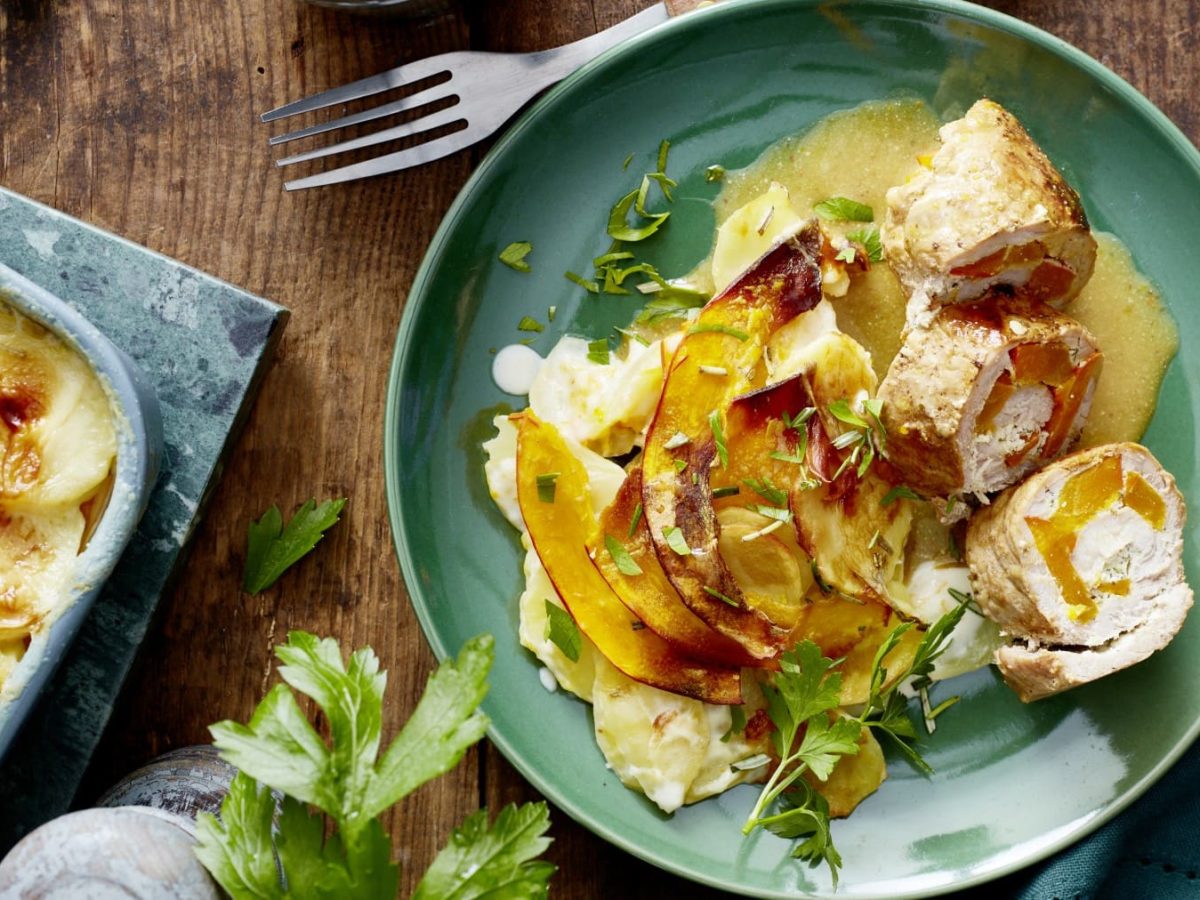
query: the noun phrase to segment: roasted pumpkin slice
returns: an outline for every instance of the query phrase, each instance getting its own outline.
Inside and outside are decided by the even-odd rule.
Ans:
[[[571,453],[559,432],[528,411],[518,415],[517,492],[522,516],[535,549],[551,581],[580,629],[615,667],[633,679],[667,691],[718,704],[741,704],[740,672],[736,669],[698,662],[679,653],[660,636],[635,619],[590,560],[587,544],[597,525],[590,497],[586,469]]]
[[[818,304],[821,298],[819,264],[821,236],[815,223],[808,223],[764,255],[732,285],[707,304],[678,347],[670,365],[657,411],[648,431],[643,454],[643,504],[649,532],[662,567],[686,605],[717,631],[733,639],[757,659],[771,658],[779,653],[787,633],[750,605],[718,552],[719,528],[711,502],[710,467],[724,460],[724,447],[719,446],[722,414],[732,398],[761,382],[764,376],[763,349],[773,332]]]
[[[619,598],[643,623],[686,655],[697,659],[737,666],[750,666],[756,663],[739,644],[715,631],[685,605],[659,564],[641,508],[642,482],[640,465],[635,465],[629,472],[618,494],[601,515],[599,529],[590,542],[590,552],[594,564]]]
[[[860,600],[871,599],[888,602],[891,584],[901,577],[902,553],[911,525],[911,510],[906,501],[883,502],[894,484],[885,476],[886,464],[878,461],[860,475],[854,465],[841,466],[851,448],[836,449],[831,431],[842,424],[828,413],[830,403],[868,392],[875,379],[866,360],[856,381],[849,366],[855,357],[842,343],[855,343],[844,334],[822,339],[827,352],[815,353],[797,375],[734,399],[727,414],[726,442],[730,461],[730,477],[741,480],[766,479],[788,495],[799,544],[811,556],[824,587]],[[786,426],[808,408],[814,409],[802,426]]]

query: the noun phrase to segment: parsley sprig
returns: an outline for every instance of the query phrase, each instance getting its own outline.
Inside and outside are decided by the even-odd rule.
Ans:
[[[744,835],[762,827],[784,838],[799,841],[791,855],[812,865],[827,864],[836,888],[841,858],[832,840],[828,802],[801,776],[810,771],[820,782],[827,780],[841,757],[856,755],[864,727],[884,736],[920,771],[928,775],[933,771],[912,745],[917,733],[909,716],[907,699],[898,691],[900,684],[911,681],[918,690],[929,685],[935,661],[944,652],[951,633],[968,607],[961,603],[928,628],[915,652],[912,662],[895,678],[890,678],[884,660],[913,626],[906,622],[894,629],[882,643],[873,661],[868,700],[857,717],[838,712],[842,679],[837,669],[841,661],[824,657],[816,644],[806,640],[782,655],[773,685],[763,685],[767,712],[774,726],[771,737],[778,762],[743,827]]]
[[[314,498],[305,502],[285,525],[278,506],[272,506],[257,522],[251,521],[248,527],[247,551],[243,579],[243,589],[250,594],[257,594],[272,586],[286,570],[314,549],[324,533],[336,523],[347,499],[339,498],[317,504]]]
[[[197,857],[233,898],[340,898],[368,900],[396,896],[400,879],[390,840],[378,816],[414,789],[451,769],[484,733],[489,720],[478,710],[494,655],[492,637],[484,635],[468,641],[456,660],[446,661],[432,674],[415,712],[389,747],[380,755],[385,677],[371,648],[356,650],[346,666],[337,642],[296,631],[276,651],[285,683],[271,689],[247,725],[224,721],[210,727],[221,757],[238,768],[218,818],[204,812],[197,818]],[[553,865],[535,860],[547,847],[548,812],[543,802],[505,808],[489,827],[485,809],[469,817],[434,861],[413,895],[424,900],[450,896],[545,896]],[[292,689],[314,700],[327,721],[332,740],[328,745],[302,711]],[[283,795],[277,822],[275,790]]]

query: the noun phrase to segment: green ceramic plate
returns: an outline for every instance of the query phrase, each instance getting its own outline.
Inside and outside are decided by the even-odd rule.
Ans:
[[[1186,351],[1171,365],[1147,442],[1191,499],[1197,496],[1195,384],[1200,380],[1200,309],[1192,300],[1200,277],[1200,155],[1152,104],[1098,63],[1048,35],[1001,14],[951,1],[821,3],[809,0],[734,1],[695,13],[628,42],[567,80],[526,114],[489,155],[447,214],[416,279],[402,322],[391,372],[386,423],[388,499],[398,553],[421,625],[439,658],[452,654],[469,636],[486,630],[497,635],[497,659],[485,708],[493,721],[490,737],[523,774],[561,809],[627,851],[691,879],[760,896],[831,895],[829,877],[787,859],[787,844],[769,834],[743,842],[738,832],[755,792],[747,786],[666,817],[610,774],[594,741],[588,706],[540,686],[536,662],[515,639],[522,556],[516,535],[493,507],[483,481],[481,443],[504,396],[491,382],[489,350],[517,340],[516,321],[557,305],[558,317],[533,345],[544,353],[563,332],[599,336],[628,320],[638,300],[584,295],[561,277],[565,269],[583,270],[607,245],[602,233],[610,204],[628,189],[625,155],[637,152],[631,171],[649,168],[661,138],[671,139],[671,172],[681,176],[672,222],[651,255],[664,273],[683,273],[707,253],[713,225],[705,165],[745,166],[770,144],[829,113],[870,99],[917,95],[941,112],[959,111],[984,94],[1014,111],[1082,193],[1094,225],[1120,235],[1172,305]],[[938,774],[928,781],[896,762],[886,784],[833,832],[846,863],[838,897],[926,895],[978,883],[1037,860],[1087,833],[1131,802],[1181,754],[1197,732],[1200,708],[1200,625],[1195,616],[1170,648],[1139,667],[1068,695],[1025,707],[987,670],[943,687],[966,698],[924,747]],[[534,242],[533,274],[519,274],[496,262],[499,250],[515,239]],[[1195,528],[1188,528],[1187,565],[1194,576],[1199,558]]]

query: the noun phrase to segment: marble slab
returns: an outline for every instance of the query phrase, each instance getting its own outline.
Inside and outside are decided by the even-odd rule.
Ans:
[[[68,810],[163,594],[189,542],[287,321],[286,309],[0,187],[0,260],[77,308],[138,363],[154,385],[162,407],[165,443],[163,471],[137,532],[52,681],[0,767],[0,857],[27,831]]]

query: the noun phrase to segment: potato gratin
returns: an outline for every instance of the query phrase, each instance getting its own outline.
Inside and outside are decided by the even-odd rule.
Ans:
[[[779,780],[791,750],[770,737],[784,731],[772,699],[808,641],[841,673],[827,731],[861,714],[923,652],[922,631],[955,609],[961,616],[930,675],[944,679],[993,662],[1023,700],[1040,698],[1133,664],[1165,645],[1180,628],[1193,599],[1180,566],[1185,507],[1170,475],[1136,443],[1174,345],[1169,320],[1114,238],[1093,238],[1078,196],[1010,114],[986,99],[941,129],[922,105],[873,103],[827,120],[726,181],[712,256],[682,282],[659,282],[646,292],[676,289],[701,300],[663,301],[626,328],[614,353],[586,339],[562,337],[533,377],[526,411],[497,418],[485,468],[491,494],[526,546],[519,639],[544,665],[543,682],[591,702],[598,744],[620,779],[668,812],[746,781]],[[884,757],[870,726],[832,765],[808,763],[803,775],[831,816],[846,815],[885,779]],[[1105,360],[1105,308],[1129,298],[1129,284],[1145,290],[1132,332],[1163,335],[1144,355]],[[1148,407],[1130,410],[1131,427],[1115,422],[1105,377],[1149,384]],[[619,242],[604,260],[630,258]],[[1104,426],[1087,432],[1093,413]]]
[[[34,636],[51,624],[75,589],[75,561],[104,507],[116,454],[117,440],[109,397],[88,362],[53,333],[0,300],[0,576],[0,691]]]

